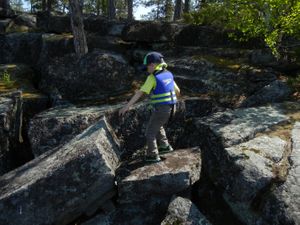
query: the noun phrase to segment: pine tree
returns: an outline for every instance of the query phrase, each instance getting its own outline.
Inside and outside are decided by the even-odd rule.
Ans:
[[[86,36],[84,31],[84,27],[82,15],[82,8],[78,0],[70,0],[69,3],[70,5],[71,21],[72,30],[74,38],[74,42],[75,52],[77,56],[78,60],[80,58],[88,52],[88,48],[86,38]]]

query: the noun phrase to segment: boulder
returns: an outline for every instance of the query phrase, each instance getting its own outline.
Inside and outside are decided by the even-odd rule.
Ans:
[[[115,170],[119,162],[119,144],[111,129],[103,117],[99,122],[85,130],[85,131],[60,148],[53,149],[19,168],[6,174],[0,178],[0,209],[6,212],[0,215],[0,224],[36,225],[41,224],[47,225],[56,224],[67,225],[86,212],[90,212],[92,207],[94,211],[107,201],[112,198],[115,192],[114,185]]]
[[[275,80],[266,86],[256,92],[243,101],[240,105],[240,107],[252,107],[262,105],[268,103],[282,102],[283,101],[287,99],[291,93],[291,89],[289,87],[286,83],[279,80]]]
[[[176,194],[188,189],[200,178],[201,165],[200,148],[195,148],[191,149],[187,149],[179,150],[163,155],[164,160],[161,162],[143,166],[143,162],[138,159],[119,169],[118,175],[117,177],[119,201],[121,203],[126,203],[143,202],[152,197],[163,196],[168,196],[170,197],[174,194]]]
[[[134,70],[126,61],[122,56],[117,54],[94,51],[95,52],[88,53],[81,58],[79,62],[74,54],[70,54],[63,57],[53,59],[49,64],[44,66],[42,69],[41,81],[39,85],[40,89],[50,94],[56,88],[61,94],[63,98],[71,100],[86,99],[93,99],[106,96],[116,95],[127,91],[131,88],[131,84],[133,80],[133,76]]]
[[[298,199],[298,190],[291,188],[287,196],[273,197],[280,188],[274,188],[278,186],[281,187],[290,185],[286,182],[282,185],[277,183],[284,181],[287,171],[289,148],[288,142],[277,136],[280,132],[276,132],[275,126],[279,128],[285,123],[289,122],[291,114],[287,112],[284,104],[276,104],[266,107],[249,108],[217,113],[210,116],[194,121],[195,127],[192,129],[198,131],[198,136],[203,152],[203,165],[210,178],[219,189],[222,190],[223,197],[236,215],[244,223],[249,225],[262,224],[281,224],[277,221],[289,221],[290,216],[295,209],[280,208],[279,205],[290,200],[288,199]],[[272,210],[277,207],[273,201],[275,198],[279,201],[278,211]],[[286,179],[290,179],[294,181],[295,177],[288,175]],[[288,222],[284,222],[284,224],[298,224]],[[273,129],[275,134],[268,134]],[[269,222],[273,219],[278,222]],[[258,135],[258,133],[264,133],[265,135]],[[292,218],[297,220],[297,216]]]
[[[296,122],[294,126],[293,126],[291,138],[292,144],[292,150],[291,154],[289,158],[290,163],[290,167],[285,182],[277,184],[264,200],[262,206],[263,215],[262,216],[264,220],[269,224],[279,225],[280,224],[300,224],[300,204],[299,206],[300,198],[300,123]]]
[[[249,63],[265,67],[271,67],[277,70],[287,73],[300,69],[300,64],[298,59],[300,54],[296,53],[299,51],[299,40],[289,41],[285,40],[283,45],[287,46],[285,48],[281,50],[283,52],[280,52],[281,56],[280,58],[276,58],[272,53],[271,49],[264,49],[266,48],[260,49],[253,49],[249,55]]]
[[[73,36],[70,34],[60,34],[48,33],[42,35],[42,43],[40,55],[37,65],[40,71],[42,71],[44,67],[48,65],[49,61],[56,57],[63,57],[65,54],[74,53]]]
[[[173,42],[174,40],[175,35],[182,29],[181,25],[164,22],[135,21],[126,25],[124,29],[123,28],[122,39],[125,41],[130,41],[152,43],[163,42]]]
[[[4,64],[11,63],[24,63],[30,65],[35,65],[39,58],[41,50],[42,40],[42,35],[38,33],[13,33],[1,36],[0,37],[0,47],[1,51],[0,58],[0,63]]]
[[[55,33],[59,34],[64,33],[69,33],[72,31],[71,27],[71,23],[70,16],[60,15],[52,15],[48,12],[41,12],[37,14],[37,27],[47,33]]]
[[[5,31],[6,33],[23,32],[34,31],[34,30],[36,27],[36,18],[34,15],[26,14],[25,13],[19,15],[15,18],[13,20],[9,25]]]
[[[91,50],[92,49],[98,49],[116,52],[121,53],[125,55],[130,48],[133,47],[133,44],[124,42],[120,37],[108,36],[101,36],[97,34],[91,33],[87,35],[88,48]]]
[[[177,224],[198,225],[211,225],[211,224],[205,217],[189,199],[174,196],[168,208],[168,211],[166,217],[161,223],[161,225]]]
[[[14,168],[14,156],[12,153],[12,148],[19,142],[23,141],[21,133],[22,129],[22,101],[21,92],[16,92],[8,93],[4,95],[0,95],[0,175],[4,174]]]
[[[251,47],[255,46],[256,48],[259,46],[264,47],[264,43],[260,40],[251,40],[247,42],[243,42],[241,43],[232,39],[228,38],[228,32],[219,30],[213,27],[198,25],[190,25],[185,27],[184,27],[178,35],[176,35],[175,40],[176,45],[191,46],[197,46],[214,48],[219,47],[235,47],[244,48]]]
[[[242,221],[246,224],[255,224],[259,221],[260,215],[254,212],[254,206],[259,203],[259,198],[273,183],[276,178],[276,174],[274,173],[274,169],[277,163],[282,159],[286,149],[288,146],[287,142],[277,137],[260,136],[244,143],[226,148],[225,149],[227,156],[227,162],[223,164],[227,166],[221,166],[223,176],[217,179],[224,190],[223,196],[228,204],[230,205],[234,212],[239,218]]]
[[[36,157],[54,148],[64,145],[77,135],[81,133],[85,129],[95,123],[107,112],[111,111],[120,106],[111,106],[105,105],[100,107],[82,107],[82,108],[74,106],[62,106],[50,109],[42,112],[36,115],[30,122],[28,134],[30,141],[33,153]]]

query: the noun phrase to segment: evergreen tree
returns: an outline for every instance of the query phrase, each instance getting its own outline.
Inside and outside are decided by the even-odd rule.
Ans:
[[[165,1],[163,0],[150,0],[146,1],[143,1],[140,3],[146,7],[150,7],[152,8],[150,12],[148,14],[141,16],[145,19],[150,20],[160,20],[165,18]]]
[[[172,1],[173,0],[166,0],[165,7],[165,19],[168,21],[172,20],[172,19],[174,8]]]
[[[15,11],[20,12],[24,11],[23,6],[23,1],[21,0],[10,0],[10,4],[11,8]]]
[[[108,0],[108,18],[111,19],[115,19],[116,15],[116,7],[115,0]]]

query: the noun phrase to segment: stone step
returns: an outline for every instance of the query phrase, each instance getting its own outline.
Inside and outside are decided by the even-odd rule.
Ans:
[[[163,155],[163,161],[156,163],[145,165],[142,159],[132,161],[124,167],[121,167],[118,173],[117,180],[119,198],[119,202],[122,203],[143,202],[152,197],[159,196],[171,197],[174,194],[179,193],[190,188],[194,183],[200,179],[201,165],[201,153],[200,149],[196,147],[196,148],[176,150],[176,151]]]

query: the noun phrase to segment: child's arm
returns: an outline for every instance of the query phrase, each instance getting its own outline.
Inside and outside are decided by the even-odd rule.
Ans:
[[[131,106],[139,100],[142,95],[143,97],[144,92],[143,92],[139,90],[138,89],[135,93],[135,94],[130,100],[123,108],[119,110],[119,116],[123,116],[130,108]]]

